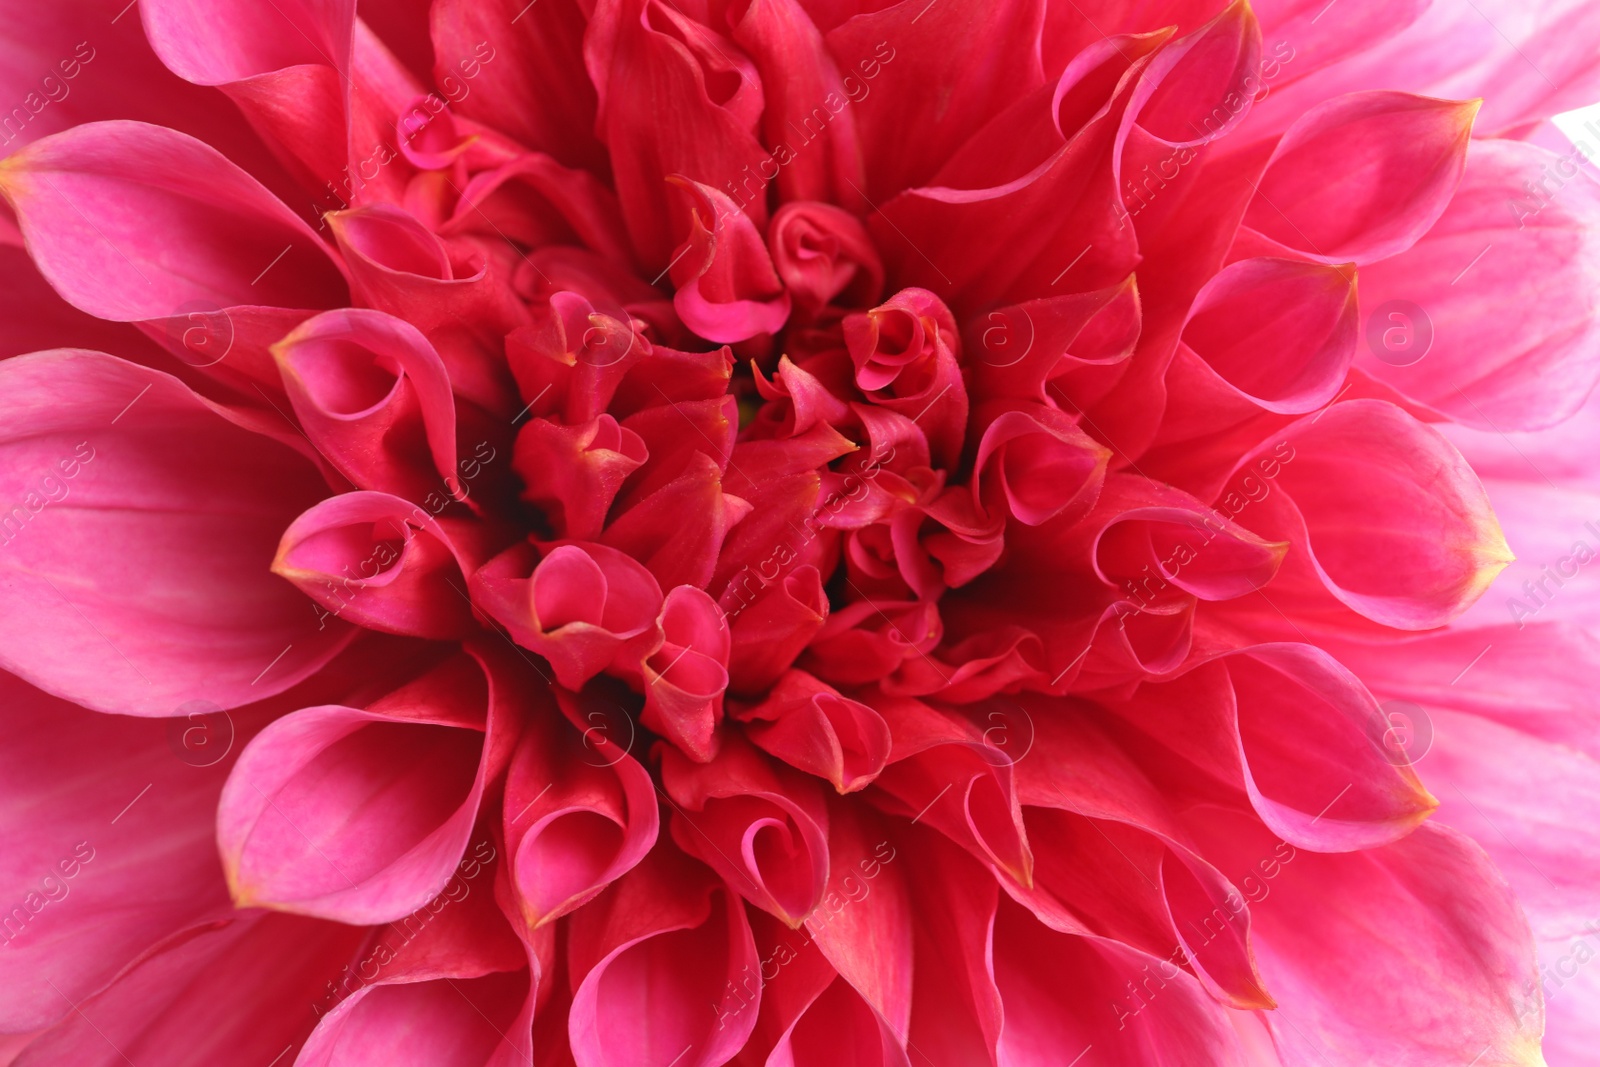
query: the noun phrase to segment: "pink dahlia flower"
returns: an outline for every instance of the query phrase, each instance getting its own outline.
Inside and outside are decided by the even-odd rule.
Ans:
[[[22,1067],[716,1067],[1345,1067],[1558,1067],[1596,1062],[1600,997],[1599,566],[1600,187],[1589,154],[1548,120],[1600,96],[1600,5],[1491,0],[453,0],[1,0],[0,237],[0,1064]]]

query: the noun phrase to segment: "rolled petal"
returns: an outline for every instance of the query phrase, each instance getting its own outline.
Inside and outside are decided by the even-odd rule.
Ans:
[[[1192,307],[1167,378],[1169,401],[1159,441],[1177,441],[1200,436],[1265,411],[1281,414],[1301,414],[1330,402],[1343,385],[1358,343],[1355,269],[1351,265],[1331,266],[1262,257],[1231,264],[1205,285]]]
[[[759,229],[729,196],[714,188],[685,180],[675,182],[689,204],[687,241],[674,253],[671,273],[676,290],[673,303],[685,325],[699,335],[717,343],[732,343],[779,331],[788,318],[792,303],[771,261]]]
[[[568,1024],[572,1053],[578,1067],[620,1067],[641,1062],[667,1063],[676,1055],[683,1066],[714,1067],[729,1060],[744,1043],[755,1024],[758,1012],[734,995],[735,983],[759,972],[760,963],[743,907],[729,889],[703,868],[670,848],[658,848],[639,866],[573,919],[569,945],[569,969],[576,986]],[[759,985],[752,994],[759,1004]]]
[[[1111,454],[1054,408],[1034,406],[1007,410],[995,415],[979,441],[973,478],[975,495],[992,509],[1003,506],[1018,521],[1034,527],[1058,516],[1066,524],[1088,512],[1098,495]],[[987,475],[992,490],[985,494],[983,479]]]
[[[1441,436],[1388,403],[1354,399],[1297,423],[1242,461],[1235,471],[1249,472],[1256,459],[1269,459],[1282,494],[1267,495],[1250,521],[1262,533],[1289,541],[1304,554],[1291,553],[1283,574],[1298,589],[1320,582],[1334,598],[1367,618],[1399,629],[1425,629],[1443,624],[1473,604],[1512,557],[1481,484],[1462,456]],[[1237,512],[1239,502],[1246,499],[1245,473],[1218,499],[1226,512]]]
[[[433,346],[412,326],[381,312],[346,308],[312,318],[273,347],[290,399],[307,433],[322,454],[358,486],[421,501],[447,485],[444,478],[455,478],[456,410],[448,372]]]
[[[531,717],[510,764],[506,786],[506,838],[522,913],[529,927],[536,929],[580,908],[638,863],[656,842],[659,820],[655,789],[648,772],[624,749],[591,724],[581,733],[563,720],[551,708]]]
[[[813,315],[838,298],[849,306],[864,307],[874,305],[881,295],[884,273],[882,263],[865,228],[856,217],[832,204],[792,201],[779,207],[768,228],[768,241],[774,267],[794,301],[805,314]]]
[[[513,462],[524,483],[523,499],[543,510],[548,521],[562,538],[591,539],[603,530],[606,514],[626,479],[648,459],[648,447],[635,431],[619,425],[613,416],[604,414],[589,422],[577,425],[561,425],[542,418],[531,419],[518,434]]]
[[[684,584],[671,590],[664,600],[659,621],[662,645],[642,661],[641,670],[646,702],[640,719],[646,726],[674,742],[685,753],[696,759],[709,760],[716,754],[715,732],[723,714],[723,695],[728,685],[729,629],[720,607],[702,589]]]
[[[335,618],[385,632],[440,639],[465,636],[475,630],[466,582],[487,556],[486,531],[468,520],[434,518],[412,503],[383,493],[357,492],[329,498],[298,517],[284,534],[271,568],[324,607],[322,622]]]
[[[670,828],[677,845],[718,872],[736,893],[795,928],[819,905],[828,881],[827,808],[818,783],[766,761],[750,744],[732,736],[726,738],[715,761],[694,764],[671,748],[663,753],[662,775],[666,791],[677,803]]]
[[[363,709],[337,706],[311,707],[277,721],[250,744],[235,768],[219,805],[218,838],[235,901],[359,923],[395,921],[442,892],[466,848],[484,788],[509,756],[505,722],[519,676],[493,675],[484,664],[461,654],[422,678]]]
[[[760,694],[768,690],[789,667],[824,626],[830,609],[819,572],[815,566],[805,565],[790,572],[747,606],[730,614],[729,690],[737,694]]]
[[[541,559],[529,545],[514,546],[492,560],[472,576],[473,601],[505,628],[517,643],[545,657],[562,685],[575,691],[614,662],[637,669],[637,663],[659,639],[656,619],[663,599],[659,586],[648,570],[623,552],[593,543],[572,542],[553,545]]]
[[[793,766],[830,781],[840,794],[864,789],[884,768],[890,755],[891,741],[889,727],[880,714],[868,705],[841,695],[836,690],[802,671],[790,670],[777,680],[764,702],[739,714],[753,743]]]
[[[1265,645],[1239,652],[1109,706],[1144,733],[1212,774],[1244,790],[1264,824],[1290,844],[1320,851],[1345,851],[1384,845],[1413,831],[1439,805],[1410,766],[1383,744],[1390,721],[1360,681],[1321,650],[1305,645]]]

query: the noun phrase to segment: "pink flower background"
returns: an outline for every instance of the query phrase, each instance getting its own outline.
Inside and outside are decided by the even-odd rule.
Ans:
[[[1600,125],[1550,121],[1600,99],[1600,6],[1585,0],[389,0],[0,0],[0,1035],[0,1065],[426,1065],[1018,1067],[1128,1065],[1495,1067],[1600,1063],[1600,706],[1596,378],[1600,378]]]

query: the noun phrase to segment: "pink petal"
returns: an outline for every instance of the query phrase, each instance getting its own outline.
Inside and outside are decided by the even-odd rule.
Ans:
[[[435,638],[459,637],[473,632],[471,606],[465,592],[467,576],[476,571],[488,553],[480,526],[458,519],[437,519],[402,499],[380,493],[356,492],[329,498],[298,517],[284,534],[272,568],[324,607],[323,622],[333,617],[385,632]]]
[[[453,477],[456,460],[456,410],[448,373],[434,348],[413,326],[380,312],[344,308],[311,318],[273,347],[294,410],[319,451],[359,487],[393,493],[420,502],[446,488],[445,477]]]
[[[677,1055],[680,1067],[714,1067],[729,1060],[744,1043],[756,1022],[757,1010],[740,1010],[731,996],[735,982],[760,966],[744,909],[728,888],[674,850],[659,848],[640,866],[573,918],[568,964],[576,986],[568,1026],[573,1056],[578,1067],[616,1067],[643,1062],[667,1063]]]
[[[1592,235],[1600,224],[1600,192],[1569,163],[1530,145],[1509,141],[1474,141],[1461,187],[1440,220],[1414,248],[1362,272],[1360,292],[1367,343],[1359,353],[1357,366],[1401,394],[1469,426],[1500,431],[1549,427],[1573,414],[1600,378],[1595,277],[1600,276],[1600,258]]]
[[[111,981],[121,968],[170,933],[231,911],[216,863],[212,812],[234,748],[244,746],[233,730],[247,728],[250,720],[206,712],[210,705],[196,705],[195,718],[164,723],[90,713],[42,693],[10,675],[0,674],[0,698],[5,704],[3,756],[6,797],[0,817],[8,843],[0,882],[11,908],[4,916],[4,950],[0,952],[0,1031],[36,1031],[72,1013],[72,1005]],[[183,731],[193,729],[192,741],[209,741],[217,756],[184,745]],[[63,731],[75,739],[69,746],[61,743]],[[175,757],[172,738],[186,758]]]
[[[507,846],[513,850],[512,875],[519,892],[524,920],[535,929],[579,908],[640,862],[657,840],[658,806],[653,784],[642,765],[606,737],[597,720],[586,724],[581,734],[552,712],[536,715],[525,731],[510,765],[506,787]]]
[[[348,160],[344,80],[349,78],[356,4],[351,0],[331,0],[290,10],[257,8],[247,3],[228,3],[217,9],[185,0],[151,0],[139,12],[152,47],[169,69],[192,84],[220,87],[236,103],[265,140],[287,154],[312,188],[339,172]]]
[[[19,1067],[44,1067],[67,1063],[89,1067],[125,1067],[129,1061],[199,1067],[240,1060],[265,1063],[302,1043],[316,1019],[307,1006],[361,946],[366,929],[293,916],[247,911],[220,926],[193,928],[169,938],[128,967],[109,987],[76,1003],[76,1011],[32,1043],[14,1063]]]
[[[48,280],[71,304],[98,317],[121,321],[151,320],[187,313],[196,304],[211,310],[260,305],[284,308],[325,308],[346,302],[346,286],[337,263],[307,225],[251,177],[207,145],[172,130],[127,121],[82,125],[9,156],[0,172],[0,191],[15,211],[35,262]]]
[[[276,722],[249,745],[231,776],[218,811],[218,839],[235,899],[351,922],[385,922],[399,918],[435,897],[444,887],[464,851],[486,783],[507,755],[501,717],[510,713],[506,689],[518,680],[460,655],[424,677],[361,710],[334,705],[305,709]]]
[[[0,426],[5,426],[5,497],[19,504],[7,513],[3,621],[4,666],[49,691],[102,711],[167,716],[195,698],[230,708],[280,692],[322,667],[351,637],[351,627],[339,621],[319,626],[319,608],[269,571],[276,539],[293,518],[327,491],[313,465],[291,449],[240,428],[173,378],[99,353],[57,351],[0,363]]]
[[[1261,236],[1261,250],[1282,249],[1325,263],[1369,263],[1397,254],[1414,244],[1442,214],[1461,176],[1476,102],[1460,103],[1390,92],[1367,92],[1338,97],[1306,112],[1289,128],[1275,149],[1245,219],[1245,226]]]

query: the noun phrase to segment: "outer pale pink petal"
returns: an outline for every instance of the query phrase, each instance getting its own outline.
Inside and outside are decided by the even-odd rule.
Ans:
[[[1253,506],[1252,523],[1263,536],[1279,535],[1295,544],[1280,575],[1309,563],[1328,592],[1353,610],[1385,625],[1403,629],[1427,629],[1452,620],[1477,600],[1512,557],[1484,489],[1464,458],[1438,433],[1392,405],[1375,400],[1351,400],[1297,422],[1254,451],[1236,470],[1248,472],[1257,458],[1272,461],[1277,490]],[[1244,498],[1239,481],[1218,497],[1225,508]]]
[[[1592,391],[1600,371],[1600,189],[1568,159],[1518,141],[1474,140],[1462,184],[1441,220],[1411,250],[1361,271],[1360,296],[1367,343],[1358,350],[1358,367],[1406,397],[1474,428],[1501,430],[1546,428],[1570,416]]]
[[[1301,116],[1277,145],[1244,219],[1245,230],[1235,248],[1235,255],[1269,254],[1280,249],[1326,263],[1369,263],[1404,251],[1425,233],[1447,207],[1462,172],[1477,101],[1463,103],[1390,92],[1366,92],[1332,99]]]
[[[1600,641],[1574,626],[1531,623],[1525,627],[1456,628],[1402,642],[1338,642],[1329,649],[1366,680],[1380,700],[1395,700],[1478,715],[1520,732],[1600,760],[1600,706],[1592,680],[1600,669]]]
[[[327,492],[312,463],[282,444],[239,428],[173,378],[102,354],[62,350],[0,362],[0,498],[10,503],[0,520],[0,663],[45,689],[100,711],[167,716],[192,699],[232,708],[282,691],[323,666],[354,632],[343,622],[320,627],[310,601],[269,570],[276,540],[295,515]]]
[[[1553,940],[1592,932],[1595,887],[1600,881],[1600,765],[1588,756],[1478,716],[1438,710],[1430,714],[1433,743],[1419,769],[1442,801],[1437,820],[1472,836],[1490,856],[1513,888],[1539,936]]]
[[[109,981],[122,966],[167,935],[194,922],[225,915],[231,910],[216,862],[212,812],[230,762],[219,746],[219,760],[204,768],[178,757],[185,749],[173,743],[174,732],[191,728],[186,720],[161,723],[91,713],[51,697],[0,672],[0,773],[6,784],[0,807],[0,832],[6,839],[0,895],[7,909],[0,917],[0,1032],[37,1030],[71,1014],[71,1006]],[[208,724],[231,732],[233,724],[205,718],[196,728],[204,732]]]
[[[1473,4],[1434,3],[1404,31],[1283,91],[1261,109],[1271,114],[1265,125],[1280,129],[1317,102],[1341,93],[1374,88],[1390,88],[1460,99],[1484,97],[1485,105],[1477,126],[1481,135],[1520,136],[1541,119],[1592,103],[1600,92],[1600,22],[1593,5],[1579,0],[1555,0],[1528,5],[1509,0],[1474,0]],[[1297,77],[1298,56],[1284,65],[1284,82]]]
[[[152,47],[170,70],[196,85],[220,87],[239,107],[265,140],[279,148],[312,189],[339,178],[348,157],[346,106],[356,0],[313,0],[281,7],[256,5],[242,0],[148,0],[140,5],[140,15]]]
[[[1458,832],[1428,824],[1393,844],[1361,852],[1321,856],[1275,840],[1248,819],[1211,808],[1190,821],[1210,854],[1238,884],[1247,876],[1270,894],[1251,909],[1253,944],[1261,970],[1281,1009],[1267,1018],[1286,1065],[1305,1067],[1319,1063],[1376,1062],[1451,1067],[1474,1061],[1496,1067],[1543,1067],[1537,1043],[1542,1023],[1531,935],[1511,890],[1478,847]]]
[[[1366,677],[1385,704],[1390,751],[1402,748],[1417,762],[1417,771],[1442,802],[1436,818],[1471,835],[1488,851],[1522,900],[1538,935],[1552,940],[1583,932],[1593,918],[1593,888],[1598,878],[1596,763],[1600,761],[1600,733],[1593,681],[1600,664],[1600,643],[1571,627],[1531,624],[1444,632],[1392,645],[1340,645],[1334,651]]]
[[[171,130],[130,121],[85,124],[35,144],[0,163],[0,191],[15,212],[33,258],[52,285],[72,304],[97,317],[120,321],[150,320],[186,313],[197,304],[214,309],[245,306],[323,308],[345,303],[348,292],[339,266],[309,226],[258,182],[207,145]]]
[[[174,935],[130,966],[107,989],[76,1003],[74,1012],[28,1047],[12,1067],[125,1067],[129,1062],[167,1067],[212,1067],[220,1063],[266,1063],[299,1045],[317,1020],[312,1007],[325,982],[335,978],[369,934],[365,929],[290,916],[246,912],[221,926],[199,927]]]

